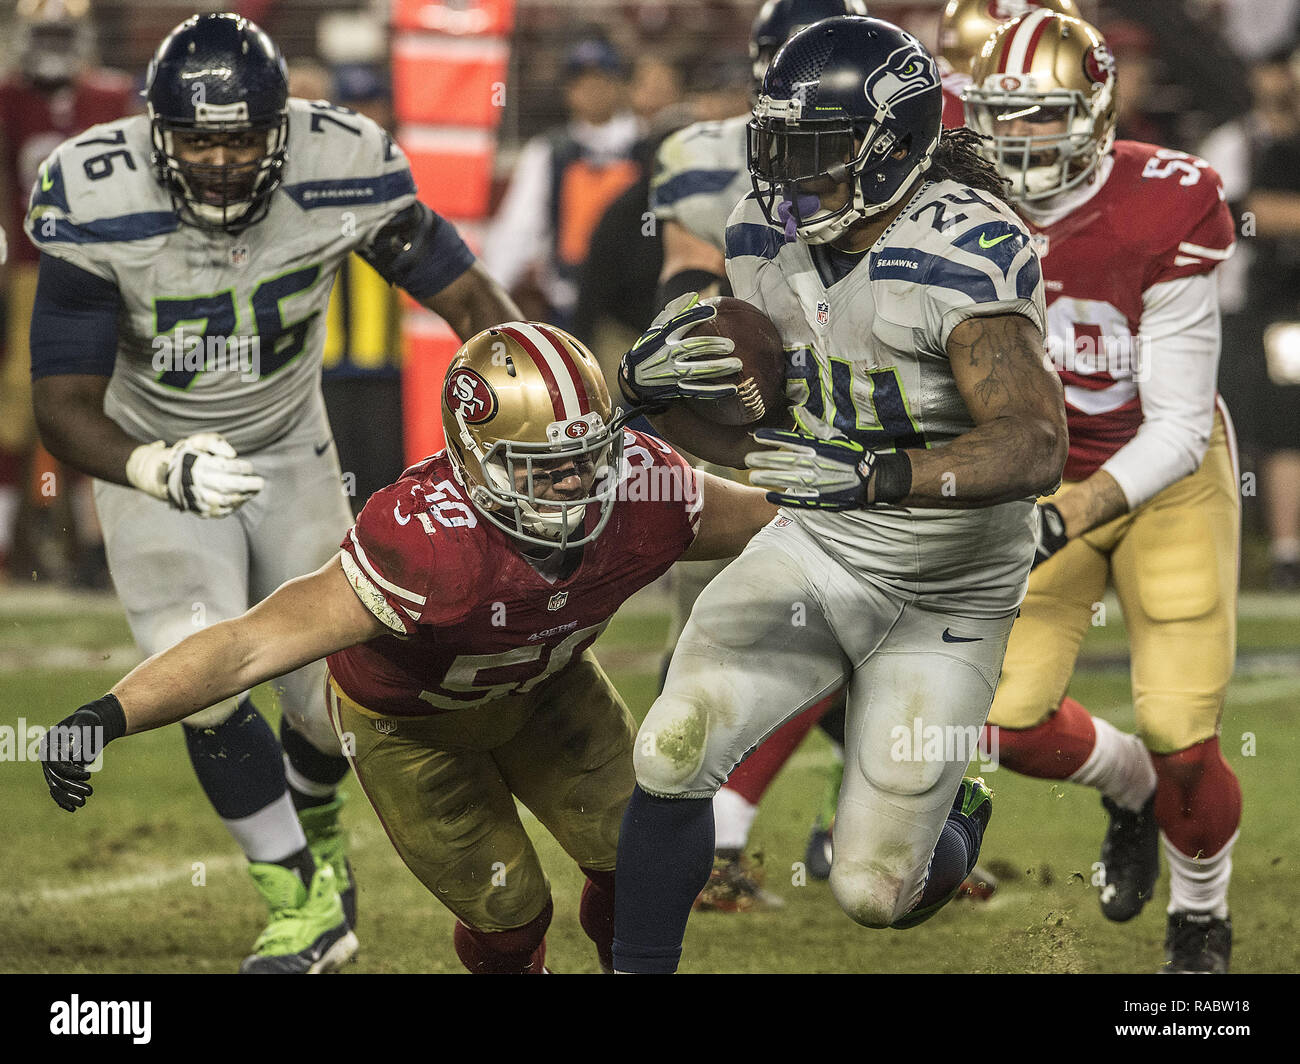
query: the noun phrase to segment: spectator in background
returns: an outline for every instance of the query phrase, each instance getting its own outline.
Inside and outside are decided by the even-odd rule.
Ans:
[[[344,260],[336,277],[327,313],[327,331],[323,355],[322,390],[353,513],[358,514],[371,494],[397,479],[405,467],[401,373],[401,307],[399,294],[366,262],[353,253]],[[331,72],[316,63],[304,62],[289,66],[290,95],[327,100],[361,113],[392,134],[394,126],[390,83],[386,71],[377,64],[359,63],[339,64]]]
[[[132,84],[127,76],[92,66],[93,32],[86,0],[20,0],[15,28],[17,67],[0,80],[0,203],[5,214],[0,220],[11,236],[10,261],[4,280],[5,331],[0,340],[0,578],[4,574],[22,514],[29,516],[27,492],[33,480],[33,461],[54,475],[53,506],[67,509],[53,525],[75,528],[73,581],[81,586],[108,587],[108,574],[101,535],[90,498],[90,479],[60,469],[36,443],[31,399],[28,330],[36,288],[38,253],[22,230],[28,194],[47,155],[63,141],[90,126],[122,117],[135,109]],[[44,568],[35,543],[28,542],[21,569]]]
[[[1220,390],[1236,413],[1243,445],[1260,457],[1260,488],[1270,544],[1271,587],[1290,590],[1300,588],[1300,86],[1290,46],[1255,64],[1249,76],[1255,104],[1247,115],[1214,131],[1201,147],[1201,154],[1223,177],[1226,196],[1241,224],[1237,251],[1221,279],[1224,315],[1224,357],[1221,364]]]
[[[649,212],[650,182],[659,145],[666,136],[697,121],[715,121],[746,112],[750,105],[751,73],[749,60],[743,56],[721,57],[710,54],[691,77],[689,94],[681,101],[644,116],[650,128],[633,151],[642,173],[604,212],[592,236],[587,257],[579,273],[579,290],[572,331],[594,352],[611,389],[615,389],[618,360],[644,330],[658,309],[654,298],[663,261],[661,223]]]
[[[529,140],[519,156],[507,194],[486,236],[483,257],[487,270],[508,289],[518,292],[531,275],[547,306],[542,313],[525,306],[528,315],[567,327],[572,322],[577,296],[578,272],[587,255],[590,237],[606,207],[636,180],[640,172],[632,152],[643,131],[641,121],[629,107],[626,65],[615,49],[604,39],[590,38],[577,43],[566,56],[564,93],[569,119],[564,126]]]
[[[646,127],[653,127],[661,115],[680,115],[685,104],[685,91],[681,73],[676,65],[654,54],[644,54],[637,59],[633,68],[630,90],[630,101],[632,109]]]

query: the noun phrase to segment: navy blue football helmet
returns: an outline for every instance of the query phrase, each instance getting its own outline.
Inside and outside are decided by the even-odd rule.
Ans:
[[[766,0],[753,22],[750,39],[750,55],[755,83],[760,83],[775,53],[793,34],[825,18],[846,15],[866,16],[868,12],[864,0]]]
[[[233,13],[195,15],[175,28],[161,44],[149,67],[145,93],[153,140],[153,166],[183,220],[201,228],[235,233],[258,221],[269,210],[270,197],[280,181],[286,153],[288,124],[288,86],[286,65],[276,44],[251,21]]]
[[[936,62],[916,38],[888,22],[872,18],[834,17],[800,31],[778,51],[766,73],[749,129],[748,158],[755,194],[768,220],[808,243],[831,242],[858,221],[890,209],[928,167],[941,135],[942,90]]]

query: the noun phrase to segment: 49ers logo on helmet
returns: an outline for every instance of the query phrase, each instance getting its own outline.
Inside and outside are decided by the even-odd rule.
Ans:
[[[1106,44],[1098,44],[1089,49],[1085,54],[1083,62],[1085,74],[1093,85],[1098,85],[1108,81],[1115,73],[1115,64],[1113,56]]]
[[[494,418],[498,405],[497,398],[489,383],[475,369],[463,368],[455,371],[448,377],[444,397],[449,409],[468,424],[479,424]]]
[[[573,421],[566,426],[564,431],[566,436],[573,439],[579,439],[587,435],[590,430],[590,426],[584,421]]]

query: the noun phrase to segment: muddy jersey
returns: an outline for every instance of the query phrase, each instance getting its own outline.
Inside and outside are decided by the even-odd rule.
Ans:
[[[1085,479],[1135,436],[1144,419],[1138,383],[1161,368],[1149,364],[1150,354],[1138,341],[1145,291],[1158,283],[1210,272],[1231,254],[1235,231],[1218,176],[1201,158],[1139,142],[1121,141],[1115,145],[1113,164],[1100,191],[1065,217],[1040,229],[1030,223],[1045,275],[1050,353],[1064,384],[1070,444],[1065,480]]]
[[[530,691],[573,661],[596,640],[622,602],[663,574],[694,540],[702,501],[693,470],[668,445],[648,435],[626,431],[624,475],[610,520],[598,538],[584,546],[580,564],[568,577],[549,581],[521,556],[515,541],[479,516],[456,479],[445,451],[410,469],[395,484],[373,495],[343,543],[342,564],[360,600],[394,633],[331,655],[330,673],[349,699],[380,715],[413,716],[463,708]]]
[[[183,223],[153,170],[150,120],[137,116],[94,127],[62,144],[44,163],[32,192],[25,230],[43,253],[62,259],[115,285],[120,295],[116,357],[103,409],[129,434],[143,441],[177,439],[203,431],[220,432],[240,453],[260,449],[287,435],[316,405],[328,301],[337,267],[353,249],[365,249],[382,226],[415,201],[416,191],[407,160],[385,132],[367,118],[324,102],[290,99],[286,162],[264,218],[240,232],[209,231]],[[468,268],[473,256],[463,246],[447,260],[446,284]]]
[[[787,351],[787,394],[798,429],[822,439],[846,437],[876,451],[941,446],[976,427],[953,377],[945,345],[959,323],[975,316],[1020,314],[1043,330],[1045,318],[1040,267],[1025,226],[1009,207],[987,194],[951,181],[924,182],[873,246],[855,259],[826,246],[787,240],[781,230],[767,222],[756,199],[747,199],[732,213],[727,232],[727,267],[734,294],[761,308],[777,326]],[[799,512],[795,517],[851,566],[869,570],[900,594],[959,592],[968,608],[999,616],[1019,602],[1032,550],[1031,503],[1027,500],[979,510],[864,510],[841,513]]]

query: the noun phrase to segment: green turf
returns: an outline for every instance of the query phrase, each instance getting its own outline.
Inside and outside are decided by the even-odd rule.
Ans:
[[[1105,818],[1094,792],[1015,776],[1004,770],[985,774],[996,800],[982,860],[1002,878],[991,903],[957,902],[921,927],[906,932],[861,930],[840,913],[824,883],[799,883],[798,867],[830,754],[826,741],[815,731],[777,782],[759,812],[750,845],[763,855],[768,887],[786,899],[783,911],[743,916],[707,914],[692,917],[687,936],[683,972],[1141,972],[1153,970],[1161,957],[1167,880],[1163,872],[1155,903],[1128,925],[1112,925],[1100,916],[1091,877]],[[71,817],[49,802],[37,766],[22,760],[0,762],[0,802],[7,811],[0,837],[0,972],[174,972],[234,970],[261,927],[261,910],[239,854],[197,789],[179,734],[168,728],[117,745],[88,808]],[[1294,766],[1300,762],[1300,732],[1293,723],[1300,679],[1293,671],[1242,675],[1233,684],[1223,725],[1224,750],[1243,783],[1245,809],[1230,895],[1235,933],[1233,967],[1236,972],[1300,972],[1292,871],[1300,849],[1300,812]],[[353,784],[346,814],[359,890],[361,954],[352,972],[459,972],[451,944],[452,918],[402,865]],[[111,648],[126,642],[122,620],[8,615],[1,618],[0,724],[51,723],[109,687],[121,670],[17,667],[14,656],[58,647]],[[666,618],[640,614],[618,617],[597,649],[638,718],[652,701]],[[557,900],[547,963],[560,972],[595,972],[595,957],[576,920],[580,875],[544,831],[533,827]],[[1116,610],[1107,625],[1090,633],[1072,694],[1122,726],[1131,725],[1126,672],[1114,666],[1124,647]],[[1242,623],[1242,651],[1295,646],[1295,614]]]

